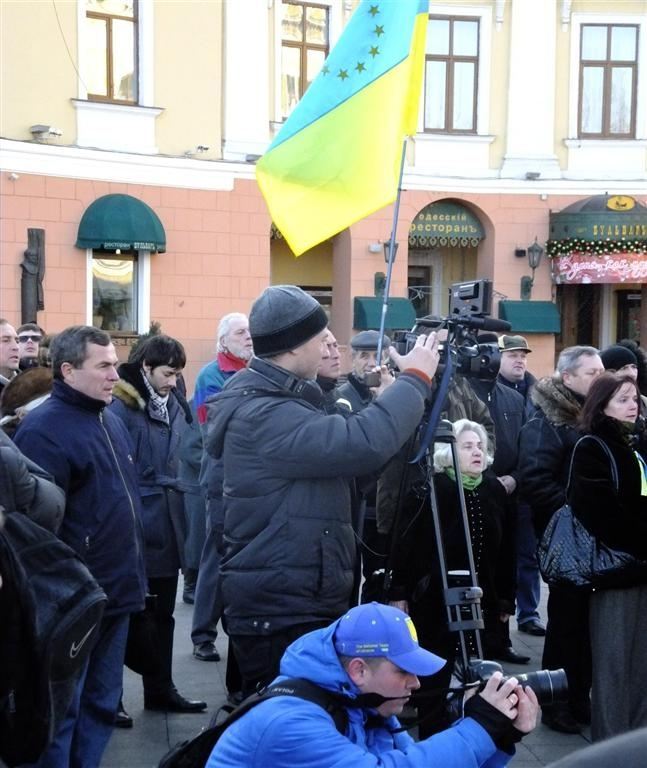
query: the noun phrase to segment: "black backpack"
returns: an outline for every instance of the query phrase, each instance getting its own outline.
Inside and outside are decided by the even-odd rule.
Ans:
[[[0,628],[0,757],[11,767],[38,759],[56,733],[68,709],[81,671],[97,639],[107,598],[78,555],[57,537],[19,512],[6,515],[0,535],[0,563],[3,585],[0,591],[2,616]]]
[[[338,731],[344,735],[348,724],[348,714],[340,697],[307,680],[298,678],[291,678],[269,686],[259,693],[253,694],[246,699],[231,712],[226,719],[219,724],[213,723],[192,739],[181,742],[164,755],[159,763],[157,768],[204,768],[211,753],[217,742],[227,728],[251,709],[266,700],[279,696],[291,696],[298,697],[317,704],[330,714]]]

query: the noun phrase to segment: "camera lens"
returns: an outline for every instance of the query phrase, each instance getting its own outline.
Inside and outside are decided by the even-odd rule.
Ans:
[[[528,686],[532,688],[538,699],[540,706],[545,706],[568,701],[568,682],[564,668],[556,670],[541,670],[525,674],[515,675],[522,687]]]

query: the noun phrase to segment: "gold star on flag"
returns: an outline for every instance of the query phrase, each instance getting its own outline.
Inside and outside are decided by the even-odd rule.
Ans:
[[[369,54],[373,57],[374,57],[379,54],[379,47],[377,46],[371,46],[369,50]]]
[[[374,17],[379,13],[379,6],[377,5],[373,5],[375,6],[370,6],[369,10],[369,14]]]
[[[338,76],[342,81],[348,78],[348,74],[347,70],[340,69]]]
[[[359,73],[361,73],[363,70],[364,72],[366,68],[363,62],[358,62],[355,68],[355,70]]]
[[[378,37],[384,34],[384,26],[376,25],[374,32]]]

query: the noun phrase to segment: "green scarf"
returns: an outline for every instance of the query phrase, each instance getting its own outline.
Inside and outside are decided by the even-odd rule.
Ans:
[[[461,473],[461,482],[464,489],[471,491],[475,490],[482,482],[482,473],[476,477],[469,476]],[[444,470],[447,475],[456,483],[456,474],[453,468],[448,467]]]

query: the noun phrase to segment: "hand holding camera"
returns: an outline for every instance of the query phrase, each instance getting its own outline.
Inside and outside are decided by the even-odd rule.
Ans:
[[[439,349],[440,337],[437,332],[432,332],[427,335],[422,334],[418,336],[413,347],[406,355],[400,355],[394,347],[390,347],[389,354],[391,359],[402,373],[409,369],[415,369],[425,374],[431,379],[435,374],[439,360]]]

